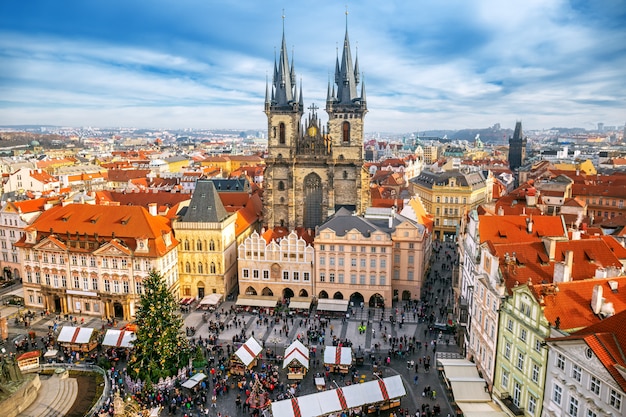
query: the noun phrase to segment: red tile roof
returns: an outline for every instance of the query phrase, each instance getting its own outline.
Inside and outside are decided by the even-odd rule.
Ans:
[[[26,230],[37,230],[38,237],[53,235],[61,241],[65,241],[68,234],[71,239],[76,239],[76,234],[86,235],[92,238],[97,234],[99,239],[109,240],[115,238],[122,240],[131,250],[135,250],[137,243],[136,238],[148,238],[150,251],[145,254],[136,252],[135,256],[145,256],[158,257],[162,256],[177,245],[177,241],[172,237],[172,245],[167,247],[163,237],[164,233],[172,233],[171,228],[168,224],[168,219],[162,216],[152,216],[144,207],[134,206],[108,206],[81,204],[71,204],[64,206],[57,206],[42,213]],[[33,245],[26,243],[23,237],[15,246],[29,247]]]
[[[490,241],[495,244],[515,242],[517,243],[539,241],[545,236],[566,236],[566,230],[565,225],[560,217],[556,216],[525,216],[513,215],[495,216],[481,215],[479,218],[479,235],[481,243],[483,242]],[[527,221],[532,221],[532,233],[527,232]]]

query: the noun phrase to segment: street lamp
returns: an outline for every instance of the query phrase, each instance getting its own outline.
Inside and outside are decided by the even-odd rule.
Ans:
[[[282,342],[282,338],[280,338],[275,336],[269,339],[270,344],[271,343],[273,343],[274,347],[274,359],[276,362],[277,356],[277,351],[276,353],[277,345],[278,343]]]

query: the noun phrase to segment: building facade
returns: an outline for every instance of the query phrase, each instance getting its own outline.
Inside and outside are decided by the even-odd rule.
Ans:
[[[289,63],[284,32],[278,61],[275,66],[271,87],[267,86],[265,104],[265,110],[268,120],[268,150],[266,161],[264,200],[264,222],[268,228],[285,227],[292,230],[298,227],[313,228],[320,225],[339,208],[344,207],[353,212],[360,212],[369,205],[369,177],[363,166],[363,123],[367,109],[364,85],[360,81],[358,60],[353,63],[347,29],[341,59],[337,59],[333,88],[329,83],[326,103],[327,123],[324,127],[316,112],[317,108],[314,104],[309,107],[310,113],[303,124],[304,103],[301,84],[298,92],[294,67]],[[359,95],[356,89],[360,82],[362,88]]]
[[[434,215],[434,238],[440,240],[451,239],[456,235],[466,213],[491,200],[492,184],[492,177],[486,178],[482,172],[462,172],[458,170],[435,172],[423,170],[419,176],[410,180],[410,188],[413,195],[419,196],[428,212]]]
[[[24,236],[15,244],[21,253],[25,306],[61,314],[83,315],[130,320],[135,316],[136,307],[143,290],[143,281],[152,270],[158,271],[173,294],[178,294],[177,248],[178,242],[175,238],[166,218],[149,213],[145,208],[136,206],[100,206],[81,204],[71,204],[63,206],[56,206],[42,213],[25,231]]]
[[[237,276],[236,213],[228,213],[223,204],[213,181],[209,180],[198,180],[189,205],[181,211],[181,217],[173,222],[173,227],[180,244],[178,252],[178,259],[180,282],[180,296],[201,299],[206,295],[213,293],[228,295],[237,287]]]
[[[243,295],[259,295],[271,297],[275,296],[283,299],[297,297],[311,297],[315,294],[313,277],[315,252],[313,247],[309,244],[294,231],[279,240],[266,241],[262,236],[255,232],[241,243],[238,248],[239,288],[239,293]]]

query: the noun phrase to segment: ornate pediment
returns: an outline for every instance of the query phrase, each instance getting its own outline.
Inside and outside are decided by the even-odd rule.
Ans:
[[[127,256],[131,255],[131,251],[126,247],[115,241],[111,241],[103,245],[95,251],[93,253],[94,255],[99,256],[109,256],[113,257],[120,256]]]
[[[35,250],[54,251],[52,252],[65,251],[67,247],[61,242],[55,238],[49,237],[44,239],[35,245],[34,245],[33,249]]]

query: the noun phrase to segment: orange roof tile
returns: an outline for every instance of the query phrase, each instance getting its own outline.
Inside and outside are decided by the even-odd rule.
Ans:
[[[495,244],[516,242],[517,243],[539,241],[545,236],[566,236],[566,230],[565,225],[560,217],[554,216],[525,216],[513,215],[495,216],[481,215],[479,218],[479,235],[481,242],[491,241]],[[528,234],[527,227],[527,221],[532,220],[532,232]]]

